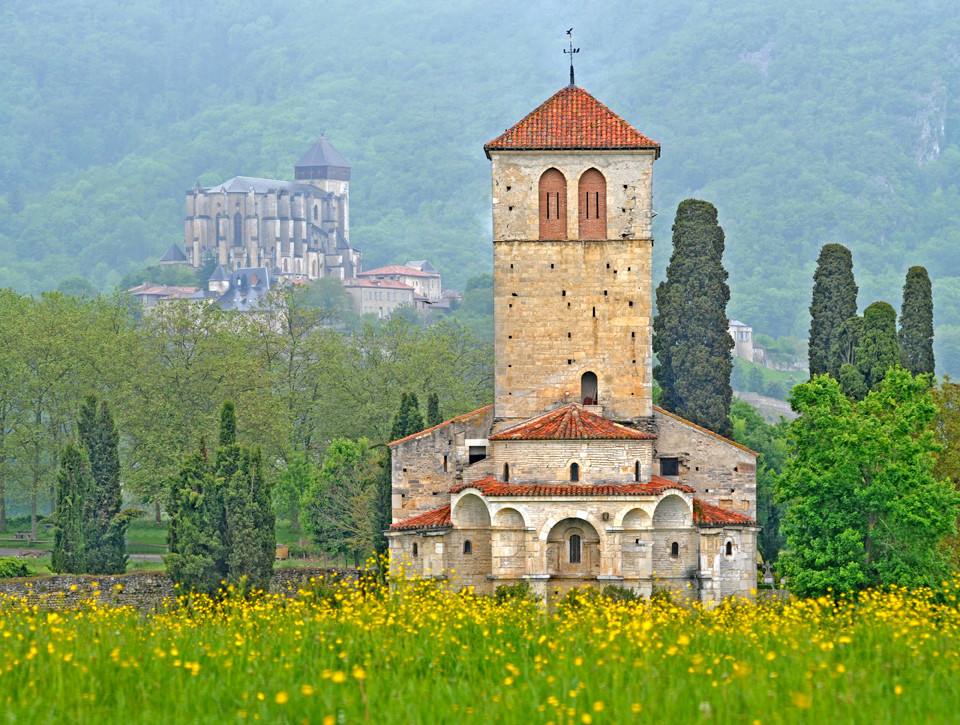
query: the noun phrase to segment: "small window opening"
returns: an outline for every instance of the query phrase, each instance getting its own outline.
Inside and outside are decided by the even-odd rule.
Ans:
[[[632,331],[631,334],[631,338],[635,338],[635,331]]]
[[[570,467],[570,478],[571,482],[579,482],[580,478],[580,466],[576,463],[572,463]]]
[[[606,268],[609,269],[610,269],[610,264],[608,263],[606,263]]]
[[[512,269],[514,268],[514,264],[511,263],[510,266],[511,270]]]
[[[512,212],[514,209],[514,207],[513,206],[509,206],[508,209],[508,211]]]
[[[733,546],[731,541],[727,541],[726,544],[726,555],[728,556],[732,556],[733,552]]]
[[[566,296],[566,290],[562,290],[562,296]]]
[[[464,555],[468,555],[472,554],[472,544],[470,540],[465,540],[463,546],[463,551]]]
[[[671,546],[671,556],[674,557],[678,557],[679,555],[679,546],[678,542],[673,542]]]
[[[733,470],[735,471],[733,472],[738,472],[738,468],[736,465]]]
[[[418,545],[416,542],[413,543],[412,554],[415,557],[419,556],[418,555]]]
[[[641,469],[640,462],[636,460],[634,470],[634,481],[639,483],[641,474]]]
[[[571,564],[581,564],[581,537],[577,534],[572,534],[569,541],[569,560]]]
[[[628,272],[631,271],[631,267],[629,265],[627,269]]]
[[[661,475],[664,476],[679,476],[679,459],[674,457],[660,459]]]
[[[552,263],[551,262],[550,268],[553,269],[555,268],[555,265]]]
[[[581,402],[585,405],[593,405],[597,404],[598,394],[598,379],[596,374],[591,371],[585,371],[581,377]]]
[[[604,290],[604,296],[607,296],[608,295],[608,291],[606,290]]]
[[[443,455],[443,471],[446,472],[448,471],[448,459],[447,455]]]
[[[572,335],[572,333],[570,332],[568,332],[568,339],[570,339]]]
[[[504,463],[503,468],[502,479],[504,483],[509,482],[510,474],[509,463]]]
[[[507,185],[506,188],[507,191],[510,191],[512,187],[509,185]]]
[[[632,300],[627,302],[629,307],[633,307],[633,301]]]
[[[485,446],[469,446],[469,463],[472,464],[484,460],[487,455],[487,450]]]
[[[595,319],[596,315],[596,309],[594,306],[592,309],[592,315]]]
[[[518,294],[514,292],[513,294],[512,292],[512,296],[514,297],[518,297]]]

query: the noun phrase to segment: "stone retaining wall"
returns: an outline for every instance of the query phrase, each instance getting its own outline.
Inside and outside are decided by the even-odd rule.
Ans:
[[[47,578],[13,579],[0,581],[0,596],[25,597],[43,608],[69,608],[94,599],[99,603],[120,606],[132,606],[141,610],[155,610],[171,603],[177,595],[178,591],[165,572],[138,572],[122,575],[99,576],[89,575],[57,575]],[[309,584],[311,578],[337,576],[353,579],[357,576],[355,571],[312,567],[279,569],[273,573],[269,592],[291,596]]]

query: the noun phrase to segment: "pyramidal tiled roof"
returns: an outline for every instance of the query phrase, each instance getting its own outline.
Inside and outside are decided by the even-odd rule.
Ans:
[[[349,168],[350,166],[344,157],[335,149],[325,136],[321,136],[303,155],[295,165],[297,167],[316,167],[331,166],[336,167]]]
[[[490,440],[506,441],[511,440],[560,440],[583,439],[619,439],[656,440],[656,435],[640,431],[611,421],[575,405],[569,405],[490,436]]]
[[[435,529],[448,528],[452,526],[451,513],[451,508],[449,504],[440,508],[423,513],[400,522],[395,523],[390,526],[390,530]]]
[[[451,489],[450,493],[455,494],[469,488],[478,489],[483,496],[531,496],[554,497],[583,496],[658,496],[668,490],[676,490],[686,493],[695,493],[694,489],[684,484],[654,476],[646,483],[580,485],[560,484],[513,484],[501,482],[491,476],[477,481],[460,484]]]
[[[500,150],[565,150],[588,149],[654,149],[659,157],[660,144],[642,134],[584,90],[576,86],[567,86],[559,91],[518,123],[484,146],[485,152]]]

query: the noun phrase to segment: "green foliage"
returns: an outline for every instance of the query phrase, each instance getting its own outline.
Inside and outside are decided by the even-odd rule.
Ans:
[[[896,328],[896,314],[892,306],[884,302],[875,302],[865,309],[859,343],[855,352],[856,366],[863,378],[864,384],[868,390],[876,390],[884,379],[889,369],[900,363],[900,353]]]
[[[19,559],[12,557],[0,557],[0,579],[25,577],[30,576],[31,573],[28,567]]]
[[[400,407],[393,420],[390,435],[394,441],[425,429],[423,418],[419,409],[419,404],[416,394],[409,392],[404,392],[401,397]]]
[[[184,589],[213,595],[219,592],[223,584],[238,586],[243,590],[267,590],[272,572],[276,544],[275,519],[270,487],[263,475],[261,454],[236,442],[236,422],[233,403],[226,402],[221,409],[220,444],[211,465],[202,438],[198,451],[186,457],[177,477],[172,480],[169,496],[170,527],[168,531],[168,554],[164,560],[171,578]]]
[[[97,287],[84,277],[80,276],[73,276],[62,279],[56,288],[56,291],[68,296],[92,298],[96,298],[99,294]]]
[[[810,313],[811,318],[808,343],[808,358],[811,378],[829,371],[831,350],[838,332],[845,321],[856,314],[858,288],[854,280],[852,256],[848,248],[839,244],[826,244],[821,248],[815,273]]]
[[[841,392],[839,383],[824,375],[794,389],[791,405],[801,416],[789,426],[796,452],[777,481],[777,496],[788,507],[783,523],[788,548],[780,557],[781,570],[788,578],[790,589],[800,595],[847,592],[875,585],[932,586],[941,581],[949,568],[939,545],[944,536],[953,533],[960,497],[951,485],[933,474],[934,455],[938,449],[930,425],[936,412],[928,381],[896,366],[861,402],[853,402]]]
[[[902,365],[913,374],[933,374],[935,370],[933,343],[934,336],[932,286],[926,269],[921,266],[913,266],[908,271],[904,285],[900,321],[899,340]]]
[[[657,314],[654,320],[653,350],[659,360],[653,375],[662,388],[660,406],[722,435],[730,435],[729,413],[732,393],[730,384],[732,339],[728,333],[726,307],[730,295],[726,280],[728,275],[723,266],[724,232],[717,222],[717,210],[710,202],[688,199],[679,205],[673,229],[673,251],[667,271],[667,279],[658,286],[656,293]]]
[[[322,550],[334,556],[353,556],[354,564],[358,567],[361,559],[374,549],[380,537],[381,518],[377,513],[378,476],[383,469],[368,440],[336,439],[328,449],[318,475],[302,496],[300,506],[303,529]]]
[[[836,379],[841,380],[841,370],[845,365],[852,366],[856,365],[856,351],[860,344],[863,330],[863,318],[855,315],[845,320],[835,334],[831,347],[827,372]]]
[[[435,393],[431,392],[428,397],[426,420],[426,427],[432,427],[440,424],[443,420],[440,410],[439,403],[439,396]]]
[[[533,590],[528,581],[524,580],[510,585],[498,585],[495,590],[494,595],[494,599],[497,604],[508,604],[506,603],[519,604],[524,602],[533,603],[537,603],[541,600]]]
[[[92,574],[116,574],[125,572],[127,561],[125,539],[129,521],[141,514],[136,509],[121,511],[122,498],[120,482],[119,436],[106,403],[92,394],[86,396],[80,408],[77,426],[79,441],[76,447],[69,440],[63,451],[58,478],[56,524],[51,566],[57,572]]]

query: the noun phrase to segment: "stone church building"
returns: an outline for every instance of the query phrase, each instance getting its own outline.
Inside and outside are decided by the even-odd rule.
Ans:
[[[495,344],[495,403],[392,443],[393,524],[387,534],[392,558],[420,576],[447,576],[456,584],[482,592],[526,580],[544,597],[586,584],[617,584],[648,596],[658,587],[710,604],[730,595],[749,596],[757,580],[756,453],[652,405],[652,170],[661,148],[583,90],[571,83],[483,148],[492,164]]]
[[[204,188],[198,183],[186,192],[185,253],[187,262],[198,268],[212,254],[228,272],[241,268],[267,267],[276,278],[284,276],[310,280],[324,277],[353,278],[362,270],[361,253],[349,245],[349,197],[350,165],[322,135],[295,165],[295,182],[237,176],[214,187]]]

